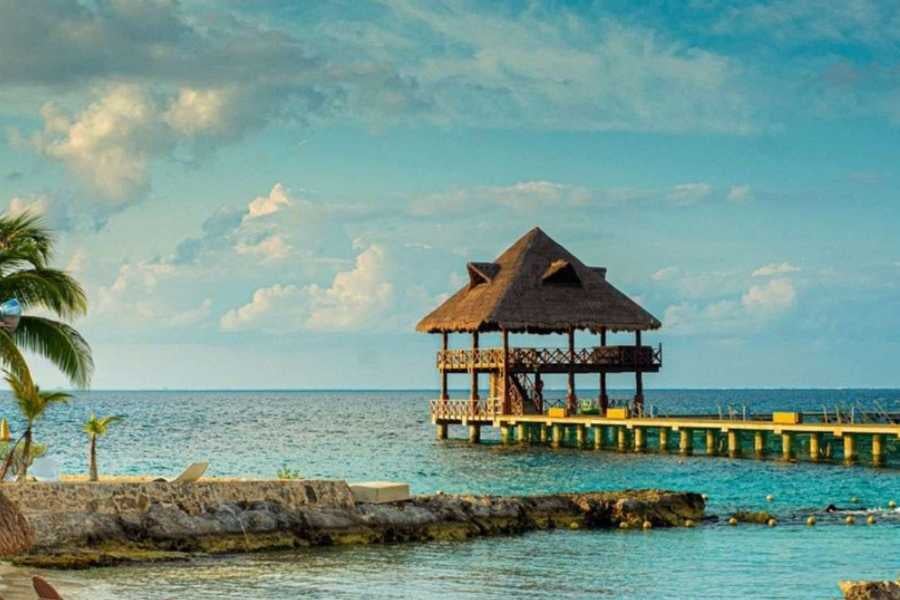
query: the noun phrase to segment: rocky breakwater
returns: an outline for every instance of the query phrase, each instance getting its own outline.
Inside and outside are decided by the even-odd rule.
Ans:
[[[14,564],[52,568],[80,568],[137,561],[182,559],[198,553],[207,554],[279,550],[320,545],[466,539],[481,536],[512,534],[550,528],[583,529],[687,526],[703,518],[704,502],[699,494],[651,490],[514,497],[435,494],[389,504],[354,503],[348,484],[341,481],[289,481],[221,482],[211,481],[192,484],[151,483],[87,484],[33,484],[0,488],[19,510],[33,531],[34,546],[10,558]]]

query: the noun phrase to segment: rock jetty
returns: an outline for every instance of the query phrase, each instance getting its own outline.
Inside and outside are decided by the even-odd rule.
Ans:
[[[32,548],[11,557],[13,564],[49,568],[82,568],[139,561],[178,560],[197,554],[235,553],[341,544],[375,544],[438,540],[461,540],[484,536],[517,534],[540,529],[597,529],[683,526],[703,519],[704,501],[700,494],[652,490],[505,497],[439,494],[414,497],[401,502],[382,504],[355,503],[345,481],[210,482],[190,484],[154,483],[80,484],[70,483],[11,486],[0,488],[20,511],[34,535]]]

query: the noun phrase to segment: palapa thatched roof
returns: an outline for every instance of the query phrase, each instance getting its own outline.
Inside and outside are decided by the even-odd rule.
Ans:
[[[661,322],[607,281],[605,268],[587,266],[538,228],[534,228],[492,262],[472,262],[467,265],[470,282],[421,321],[415,329],[427,333],[448,332],[499,331],[545,333],[564,332],[571,328],[599,331],[604,327],[611,331],[658,329]]]

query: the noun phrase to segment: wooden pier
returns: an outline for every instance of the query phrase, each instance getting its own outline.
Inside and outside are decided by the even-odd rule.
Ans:
[[[549,443],[553,448],[568,444],[574,447],[639,452],[654,450],[661,452],[673,451],[685,455],[693,455],[698,439],[705,455],[717,456],[766,458],[771,455],[787,460],[807,459],[814,462],[838,459],[850,464],[859,462],[858,446],[865,442],[872,464],[877,467],[886,465],[887,441],[893,439],[900,440],[900,423],[840,423],[812,422],[780,423],[775,420],[719,419],[715,417],[644,417],[612,418],[595,415],[552,417],[545,415],[499,415],[475,414],[462,416],[455,410],[444,411],[447,402],[436,400],[431,403],[432,421],[436,427],[438,439],[446,439],[449,425],[461,425],[469,427],[469,441],[480,442],[482,427],[499,427],[501,443],[513,444],[511,431],[515,431],[515,442],[530,444]],[[777,449],[774,453],[770,448],[773,443]]]

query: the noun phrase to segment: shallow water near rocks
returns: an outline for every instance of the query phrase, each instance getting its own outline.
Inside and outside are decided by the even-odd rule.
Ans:
[[[415,493],[456,492],[523,494],[649,487],[696,491],[709,494],[708,513],[724,515],[735,509],[768,510],[779,518],[778,528],[705,524],[699,528],[642,532],[545,532],[456,543],[312,549],[304,552],[196,559],[187,563],[139,566],[52,574],[71,598],[154,598],[431,597],[491,598],[509,594],[559,598],[836,598],[838,579],[896,577],[900,572],[900,512],[886,510],[888,499],[900,500],[896,439],[888,469],[704,457],[698,437],[696,457],[649,453],[639,455],[590,450],[501,447],[491,431],[484,444],[475,447],[459,440],[437,443],[427,413],[428,392],[171,392],[89,392],[40,423],[36,434],[69,473],[85,472],[87,445],[79,426],[90,413],[124,415],[127,421],[114,427],[99,448],[102,473],[173,475],[192,460],[211,460],[210,475],[272,478],[283,465],[308,477],[356,480],[387,479],[409,481]],[[648,392],[648,401],[664,413],[717,413],[719,405],[747,406],[753,413],[787,409],[812,411],[837,404],[900,410],[900,391],[669,390]],[[846,526],[836,517],[823,516],[815,528],[804,527],[805,516],[831,503],[847,509],[874,511],[878,524]],[[0,585],[18,585],[16,576],[0,572]],[[0,589],[3,597],[16,598],[20,591]],[[451,429],[451,436],[464,437],[463,428]]]

